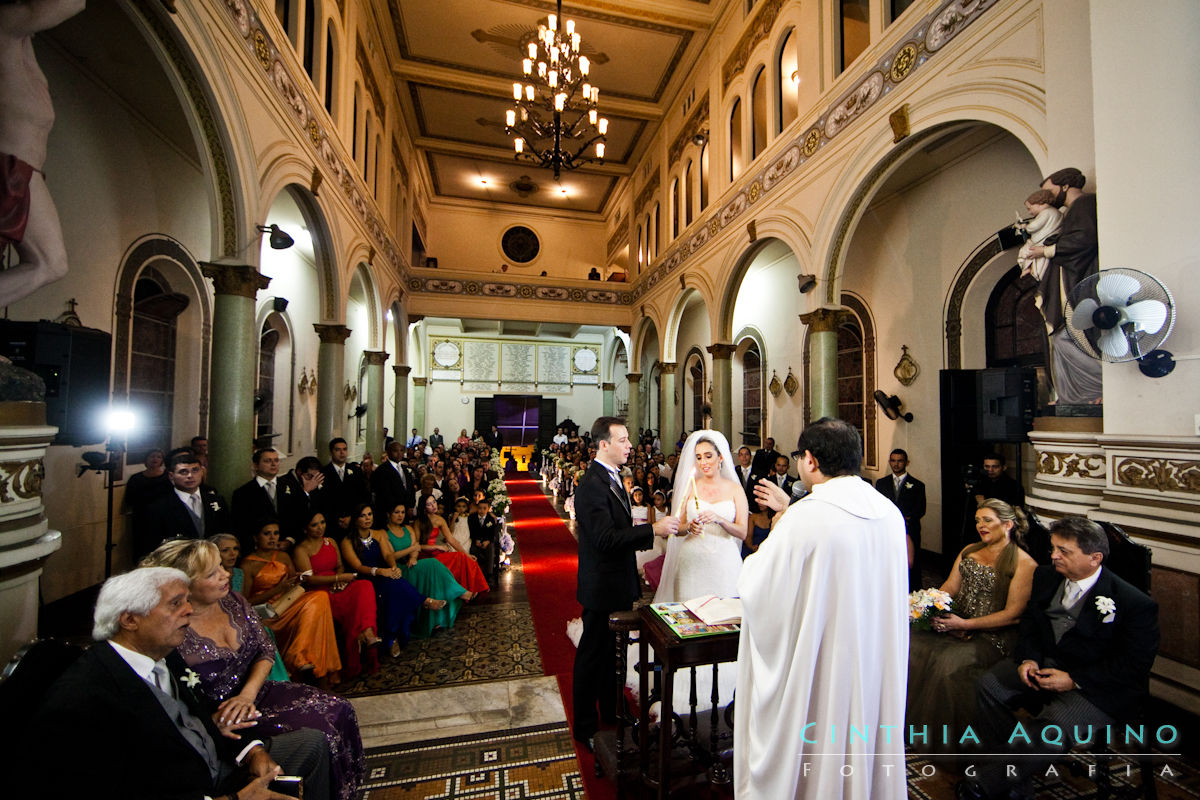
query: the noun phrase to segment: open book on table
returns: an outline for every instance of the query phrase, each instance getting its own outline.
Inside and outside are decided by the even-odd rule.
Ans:
[[[685,607],[708,625],[719,625],[733,623],[740,623],[742,619],[742,604],[740,598],[722,598],[709,594],[689,600],[684,602]]]
[[[714,617],[711,613],[712,609],[706,609],[702,602],[707,598],[699,598],[684,603],[674,602],[652,604],[651,608],[671,629],[681,639],[735,632],[740,631],[740,600],[733,598],[721,602],[736,604],[736,617],[731,620],[708,622],[690,608],[694,605],[704,610],[710,619],[718,619],[720,615]],[[713,600],[720,600],[710,595]]]

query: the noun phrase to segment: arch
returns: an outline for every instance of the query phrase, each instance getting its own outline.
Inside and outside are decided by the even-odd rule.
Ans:
[[[799,117],[798,87],[799,83],[799,64],[797,48],[799,36],[795,36],[795,28],[789,27],[781,36],[775,52],[774,64],[776,75],[775,86],[777,95],[776,102],[778,113],[776,119],[776,133],[780,133]]]
[[[768,131],[767,70],[765,65],[760,65],[753,75],[750,92],[751,111],[750,116],[751,153],[750,160],[755,160],[766,149],[768,142]]]
[[[738,256],[718,293],[712,296],[721,298],[713,330],[715,341],[728,341],[733,329],[734,315],[741,285],[748,271],[768,249],[785,248],[788,253],[799,262],[798,249],[793,243],[798,240],[803,243],[803,248],[807,249],[808,244],[799,228],[793,220],[773,217],[763,219],[760,238],[748,247]],[[785,254],[780,249],[779,258]]]
[[[703,351],[698,346],[693,346],[688,351],[682,365],[681,375],[684,387],[688,392],[683,404],[683,430],[693,430],[705,427],[707,418],[711,413],[708,394],[709,368]]]
[[[882,143],[862,154],[844,170],[843,177],[824,205],[824,210],[811,229],[824,232],[824,239],[814,245],[827,251],[822,259],[823,267],[824,303],[837,306],[841,289],[840,280],[851,236],[880,186],[915,152],[926,147],[935,139],[980,125],[992,126],[1014,137],[1038,163],[1039,171],[1043,170],[1044,152],[1040,158],[1037,150],[1031,149],[1027,136],[1036,138],[1033,130],[1014,125],[1010,128],[1002,123],[1016,121],[1006,116],[995,115],[995,119],[986,119],[987,114],[975,114],[969,117],[962,116],[954,109],[949,109],[945,119],[933,120],[898,144]]]
[[[681,276],[681,290],[675,299],[665,325],[663,333],[662,352],[663,359],[669,362],[674,362],[678,344],[677,340],[681,321],[686,310],[692,303],[693,297],[697,297],[707,312],[710,332],[714,330],[712,315],[715,304],[711,299],[714,295],[706,273],[699,271],[693,271]]]
[[[186,334],[176,339],[174,358],[177,364],[171,429],[177,431],[192,427],[201,435],[207,428],[209,405],[209,376],[212,311],[209,289],[194,258],[179,241],[163,234],[150,234],[140,238],[127,249],[117,270],[112,324],[113,338],[112,398],[128,401],[130,395],[132,330],[135,286],[139,277],[152,270],[158,284],[166,283],[169,290],[185,295],[189,306],[178,315],[177,326]]]
[[[734,97],[727,118],[728,122],[729,164],[728,176],[731,183],[737,180],[745,168],[745,161],[743,155],[743,128],[744,130],[741,97]]]
[[[350,277],[351,289],[347,297],[346,317],[348,326],[353,330],[355,325],[364,326],[363,349],[381,349],[383,344],[381,314],[382,305],[377,284],[372,267],[365,259],[358,262]],[[363,316],[359,319],[351,319],[350,302],[361,304]]]
[[[962,369],[964,364],[963,326],[962,322],[964,309],[968,304],[968,295],[976,292],[986,299],[976,302],[981,312],[994,285],[1000,274],[1008,270],[1015,261],[1015,256],[1005,256],[1006,252],[996,235],[992,235],[976,246],[959,267],[946,295],[943,314],[945,339],[945,351],[944,362],[947,369]]]
[[[765,337],[756,326],[747,326],[740,330],[733,340],[736,349],[733,355],[733,363],[739,367],[741,371],[734,371],[734,378],[740,377],[740,391],[733,391],[734,405],[740,409],[741,443],[760,447],[767,417],[766,391],[767,387],[766,372],[767,363]],[[750,353],[756,354],[757,365],[750,363]]]
[[[295,277],[282,270],[272,270],[270,264],[279,260],[289,261],[297,259],[314,268],[317,294],[313,316],[324,322],[335,322],[345,319],[340,312],[342,289],[334,255],[337,251],[332,227],[319,198],[313,195],[307,186],[297,182],[308,177],[298,173],[308,165],[290,157],[273,163],[264,179],[264,196],[274,198],[261,219],[280,224],[295,240],[293,247],[283,251],[271,251],[264,245],[259,269],[273,278],[272,291],[279,291],[278,284],[282,279],[293,283]]]
[[[270,442],[285,455],[291,453],[294,448],[295,371],[296,359],[295,337],[292,321],[287,313],[275,310],[270,298],[259,310],[255,324],[259,339],[259,357],[256,386],[256,414],[255,439],[277,434],[282,438]],[[261,407],[257,400],[262,397]]]

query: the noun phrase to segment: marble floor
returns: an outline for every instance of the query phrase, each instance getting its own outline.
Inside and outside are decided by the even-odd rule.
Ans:
[[[351,699],[357,714],[364,747],[373,747],[432,739],[490,732],[555,722],[565,722],[564,706],[555,677],[542,676],[487,683],[455,686]]]

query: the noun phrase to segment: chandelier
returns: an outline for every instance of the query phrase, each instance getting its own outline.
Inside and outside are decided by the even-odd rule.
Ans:
[[[522,61],[523,81],[513,83],[514,108],[506,110],[505,133],[513,137],[516,159],[529,161],[541,167],[553,169],[556,180],[563,169],[572,170],[586,163],[603,162],[608,120],[597,115],[599,89],[588,82],[589,59],[580,54],[581,40],[573,20],[562,20],[562,0],[557,0],[557,13],[548,15],[546,24],[538,26],[536,37],[525,43],[526,53]]]

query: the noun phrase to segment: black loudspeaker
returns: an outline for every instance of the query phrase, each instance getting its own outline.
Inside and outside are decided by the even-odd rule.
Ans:
[[[1018,443],[1026,441],[1028,431],[1032,429],[1037,397],[1036,370],[1029,368],[998,368],[977,371],[976,388],[979,408],[977,437],[980,441]]]
[[[111,335],[103,331],[43,321],[35,322],[0,320],[0,352],[15,364],[39,375],[46,384],[46,422],[59,428],[54,444],[76,446],[95,444],[107,439],[104,417],[109,405],[111,366]]]
[[[1027,237],[1010,225],[997,231],[996,235],[1003,250],[1018,248],[1024,244]]]

